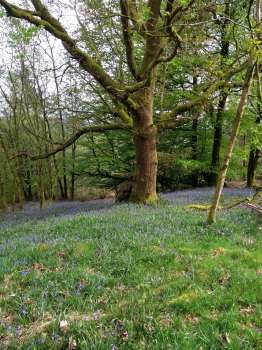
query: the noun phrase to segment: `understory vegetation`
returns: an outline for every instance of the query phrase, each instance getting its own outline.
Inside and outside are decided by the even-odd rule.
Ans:
[[[221,213],[218,224],[211,226],[203,225],[205,214],[185,207],[164,203],[155,207],[145,207],[133,205],[119,205],[106,212],[94,213],[90,216],[79,215],[75,217],[24,223],[0,231],[0,337],[1,349],[186,349],[262,349],[262,227],[253,214],[243,209],[236,209]]]

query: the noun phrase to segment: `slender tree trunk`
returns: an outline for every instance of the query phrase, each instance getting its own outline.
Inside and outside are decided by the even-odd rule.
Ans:
[[[209,184],[211,186],[215,186],[216,182],[217,182],[219,169],[220,159],[220,154],[222,142],[223,130],[223,124],[224,114],[226,103],[228,96],[224,91],[221,91],[220,96],[217,112],[215,124],[214,129],[214,136],[212,152],[211,169]]]
[[[260,150],[257,148],[252,146],[251,150],[250,150],[248,163],[247,174],[247,187],[253,187],[255,183],[255,176],[256,170],[260,156]],[[259,69],[258,65],[256,65],[256,69],[257,87],[258,102],[257,104],[258,114],[255,122],[258,126],[260,124],[262,120],[261,99],[261,89],[260,82]]]
[[[42,209],[44,206],[45,201],[44,188],[43,171],[43,162],[44,161],[40,160],[37,165],[38,169],[38,190],[39,200],[40,208]]]
[[[257,167],[260,154],[260,151],[257,149],[252,149],[250,152],[249,157],[247,175],[247,187],[253,187],[255,183],[255,177],[256,169]]]
[[[72,161],[71,178],[71,200],[74,200],[75,194],[75,167],[76,151],[76,143],[73,143],[72,148]]]
[[[31,201],[33,200],[32,185],[31,169],[29,167],[26,169],[25,180],[25,198],[27,201]],[[28,160],[27,159],[29,165],[30,164]]]
[[[198,113],[199,113],[197,109],[195,109],[194,111],[193,109],[193,113],[192,132],[191,142],[192,150],[192,158],[193,160],[197,160],[198,156]],[[199,77],[195,76],[193,78],[193,88],[194,90],[197,88],[198,82],[198,78]]]
[[[52,47],[50,45],[50,50],[51,54],[53,69],[53,74],[55,83],[57,99],[57,104],[60,123],[61,130],[61,134],[63,143],[65,142],[66,138],[65,130],[64,121],[62,110],[60,91],[60,90],[57,73],[56,71],[55,60]],[[66,156],[66,151],[67,150],[63,149],[62,154],[62,159],[63,179],[63,199],[68,199],[68,189],[67,178],[66,171],[67,173]]]
[[[209,179],[209,186],[215,186],[217,182],[220,162],[220,157],[222,141],[223,131],[223,125],[224,115],[228,94],[223,90],[220,91],[218,106],[215,123],[214,130],[214,135],[212,151],[211,168]],[[223,21],[221,29],[221,49],[220,53],[221,57],[221,68],[223,69],[225,62],[229,56],[229,48],[230,44],[227,31],[228,31],[228,26],[230,23],[227,18],[230,17],[230,0],[226,4],[225,13],[225,17],[226,17]]]
[[[191,139],[192,153],[192,158],[193,160],[197,160],[198,158],[198,120],[197,115],[196,115],[193,120],[192,125],[192,135]],[[192,179],[191,181],[193,186],[196,187],[198,186],[199,178],[198,173],[196,172],[192,174]]]
[[[73,201],[75,197],[75,175],[73,172],[71,175],[71,200]]]
[[[46,163],[46,175],[48,180],[47,183],[47,199],[50,200],[54,200],[55,198],[55,193],[56,191],[54,189],[54,180],[52,164],[50,158],[48,158],[45,163]],[[44,120],[44,127],[45,139],[48,140],[48,132],[46,124]],[[45,152],[49,152],[48,141],[44,144]]]
[[[198,158],[198,134],[197,136],[198,130],[198,118],[194,118],[193,122],[192,123],[192,136],[191,140],[192,152],[192,158],[193,160],[197,160]]]
[[[21,175],[20,161],[19,160],[15,162],[15,173],[17,184],[18,191],[18,195],[19,209],[23,209],[25,200],[24,191],[24,180],[22,176]]]
[[[18,187],[18,197],[19,205],[19,209],[23,209],[24,205],[24,196],[22,188],[19,186]]]
[[[63,153],[63,176],[64,192],[64,199],[68,199],[68,188],[67,184],[66,167],[66,154],[63,150],[62,155]]]
[[[60,191],[60,195],[63,200],[65,197],[65,195],[62,180],[59,174],[59,169],[56,157],[54,154],[52,157],[55,173],[58,185]],[[53,140],[51,128],[46,112],[44,103],[42,101],[43,115],[47,128],[49,140],[53,143]]]
[[[216,221],[216,215],[219,204],[220,199],[224,185],[228,168],[232,155],[237,136],[238,135],[241,122],[246,106],[248,95],[252,81],[254,70],[254,63],[251,58],[246,74],[244,82],[241,96],[239,102],[235,118],[233,124],[233,126],[229,142],[222,167],[220,171],[216,187],[214,196],[208,217],[208,223],[211,224]]]
[[[240,163],[242,166],[242,171],[240,173],[241,178],[244,182],[246,179],[246,158],[243,158],[241,162]],[[246,137],[244,134],[241,138],[239,143],[242,150],[245,152],[246,146]],[[241,168],[240,169],[241,171]]]
[[[157,200],[156,181],[157,183],[157,131],[153,123],[153,92],[154,86],[150,86],[142,89],[136,93],[136,99],[140,106],[137,111],[136,115],[134,118],[134,141],[136,153],[136,167],[135,182],[132,190],[131,199],[133,201],[141,203],[151,203]]]
[[[4,183],[4,178],[1,172],[0,173],[0,209],[5,209],[6,207],[5,188]]]

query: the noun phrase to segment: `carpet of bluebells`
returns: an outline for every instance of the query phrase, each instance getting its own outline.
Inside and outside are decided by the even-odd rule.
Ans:
[[[110,210],[115,204],[113,199],[104,199],[100,200],[96,200],[84,202],[68,201],[60,201],[48,203],[41,210],[37,202],[26,203],[23,209],[14,211],[10,207],[10,210],[4,213],[0,214],[0,229],[12,226],[28,221],[35,222],[41,220],[48,219],[51,217],[57,217],[59,218],[72,216],[78,214],[89,215],[93,215],[97,210],[102,211]],[[200,188],[198,189],[178,191],[160,195],[163,199],[183,205],[190,204],[201,204],[210,202],[214,190],[210,188]],[[250,189],[235,189],[225,188],[223,192],[225,198],[245,198],[253,195],[253,191]]]
[[[242,207],[220,212],[217,224],[210,226],[205,225],[207,213],[189,209],[188,204],[207,204],[213,192],[208,189],[175,192],[164,196],[167,200],[154,207],[146,207],[125,204],[115,205],[110,201],[86,203],[55,203],[41,211],[33,204],[29,204],[22,212],[2,214],[0,232],[0,349],[96,349],[100,350],[141,349],[262,349],[262,223],[254,214]],[[223,203],[251,195],[247,190],[229,190],[224,191]]]

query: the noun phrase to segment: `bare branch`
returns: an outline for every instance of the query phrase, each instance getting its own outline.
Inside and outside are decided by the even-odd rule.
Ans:
[[[110,124],[106,125],[94,125],[83,128],[77,132],[63,144],[59,146],[55,149],[47,153],[33,156],[34,155],[30,155],[27,151],[20,153],[11,158],[14,158],[12,159],[19,157],[24,157],[29,159],[35,161],[35,160],[46,159],[62,151],[67,148],[73,144],[83,135],[89,133],[96,133],[114,130],[126,130],[131,129],[127,126],[126,126],[118,124]]]

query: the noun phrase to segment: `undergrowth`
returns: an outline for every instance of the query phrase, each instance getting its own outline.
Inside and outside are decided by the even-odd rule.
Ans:
[[[0,349],[7,349],[183,349],[262,349],[262,319],[261,315],[262,295],[262,231],[254,216],[247,211],[236,209],[221,213],[217,224],[210,227],[204,225],[206,214],[177,206],[162,204],[157,207],[143,207],[132,205],[117,206],[112,210],[91,216],[76,216],[72,218],[52,219],[36,223],[31,222],[0,231]]]

